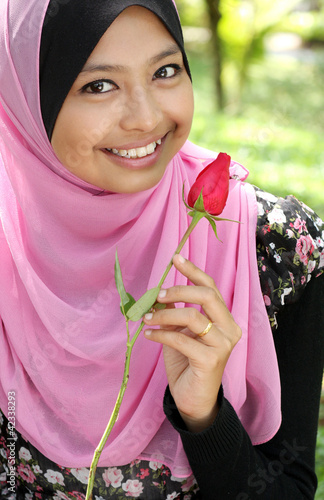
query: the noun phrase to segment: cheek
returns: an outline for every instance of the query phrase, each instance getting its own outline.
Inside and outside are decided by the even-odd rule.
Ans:
[[[81,162],[89,158],[96,144],[100,142],[105,134],[110,123],[107,119],[105,114],[101,112],[98,106],[98,112],[92,109],[89,113],[86,108],[82,109],[69,106],[62,109],[55,125],[52,138],[52,146],[60,161],[69,169],[76,167]]]
[[[178,94],[176,98],[173,103],[171,110],[173,114],[174,120],[177,125],[179,135],[189,135],[192,123],[193,117],[194,107],[194,103],[193,92],[191,84],[190,84]]]
[[[194,108],[194,102],[193,89],[190,81],[188,77],[188,82],[182,88],[177,97],[177,101],[175,104],[175,109],[178,114],[179,120],[184,126],[191,126],[193,116]]]

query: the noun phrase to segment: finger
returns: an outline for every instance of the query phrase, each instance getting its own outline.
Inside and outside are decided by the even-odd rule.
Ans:
[[[158,311],[154,313],[149,313],[145,315],[144,320],[145,324],[149,326],[155,326],[159,325],[161,329],[166,329],[170,330],[170,325],[173,325],[173,332],[180,328],[180,329],[187,328],[196,335],[198,335],[205,330],[210,321],[207,318],[194,308],[180,308],[176,309],[167,309],[163,311]],[[215,341],[216,326],[214,324],[208,333],[211,337],[213,332]],[[217,342],[213,342],[214,346]]]
[[[224,303],[223,298],[216,285],[214,280],[206,273],[193,264],[191,261],[185,259],[180,255],[175,255],[173,259],[174,266],[195,285],[200,286],[205,286],[210,288],[214,290],[221,301]]]
[[[208,351],[211,348],[202,342],[197,342],[197,339],[178,331],[172,331],[160,329],[156,330],[156,329],[144,331],[145,336],[152,341],[159,343],[172,348],[179,352],[193,363],[201,365],[201,360],[204,359],[203,366],[207,365],[207,360],[206,356],[210,357]]]
[[[206,315],[214,322],[219,325],[227,326],[233,319],[224,302],[219,296],[219,295],[215,289],[205,286],[185,286],[179,285],[160,292],[157,300],[161,303],[180,303],[201,305]]]
[[[171,330],[173,331],[178,329],[179,331],[183,328],[181,326],[177,327],[177,326],[172,324],[168,325],[169,324],[164,324],[163,327],[164,329]],[[175,304],[171,302],[172,303],[166,303],[166,309],[175,309]],[[152,309],[152,313],[154,313],[158,310],[154,308]],[[149,317],[151,313],[148,313],[148,315]]]

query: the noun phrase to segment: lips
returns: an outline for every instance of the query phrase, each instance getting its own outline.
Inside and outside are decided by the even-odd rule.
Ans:
[[[154,153],[156,149],[157,145],[161,145],[162,141],[161,139],[160,139],[155,142],[153,142],[145,146],[137,148],[127,149],[129,150],[123,149],[114,149],[106,148],[107,151],[114,154],[115,155],[123,158],[130,159],[144,158]]]
[[[101,149],[102,153],[104,153],[114,165],[118,165],[123,168],[131,170],[140,170],[150,168],[156,165],[159,161],[165,149],[165,144],[170,133],[167,133],[159,139],[154,140],[148,144],[149,139],[146,139],[146,146],[143,138],[142,147],[141,142],[129,143],[123,147],[119,148],[109,148]],[[141,147],[135,147],[139,145]]]

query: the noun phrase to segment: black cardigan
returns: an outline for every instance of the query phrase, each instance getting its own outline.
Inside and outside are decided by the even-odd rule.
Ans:
[[[282,424],[277,434],[266,444],[253,446],[236,413],[223,394],[219,396],[220,410],[212,426],[200,433],[191,433],[187,431],[168,389],[165,394],[164,407],[167,416],[172,424],[180,434],[184,448],[200,489],[196,497],[205,500],[296,500],[314,499],[317,483],[314,467],[319,405],[323,371],[324,351],[324,275],[310,281],[297,303],[288,305],[277,315],[278,327],[274,332],[274,339],[278,359],[282,389]]]

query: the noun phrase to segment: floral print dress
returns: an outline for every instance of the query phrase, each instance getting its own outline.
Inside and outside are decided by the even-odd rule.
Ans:
[[[9,450],[6,443],[13,443],[8,438],[12,436],[8,430],[6,418],[0,413],[0,500],[84,500],[89,476],[89,468],[66,468],[55,464],[42,455],[32,446],[24,440],[22,436],[14,432],[16,456],[16,483],[13,488],[7,480]],[[193,476],[185,479],[173,478],[169,469],[160,463],[154,461],[148,462],[140,460],[134,460],[130,465],[106,468],[102,467],[97,468],[93,492],[93,500],[104,500],[109,499],[120,500],[131,499],[168,500],[179,499],[188,500],[199,498],[196,494],[198,487]]]
[[[310,279],[318,276],[324,272],[324,223],[312,210],[292,196],[284,198],[279,198],[256,188],[256,193],[258,205],[257,256],[261,286],[270,322],[273,328],[277,327],[276,315],[285,305],[295,303],[300,297]]]
[[[309,280],[324,272],[324,225],[322,220],[310,209],[293,197],[279,198],[255,188],[258,206],[258,221],[256,237],[258,267],[263,295],[270,322],[273,329],[277,326],[276,315],[286,304],[293,303],[298,300]],[[0,410],[0,498],[4,500],[84,500],[89,474],[89,468],[70,468],[62,467],[52,462],[40,453],[18,433],[9,429],[7,420]],[[134,460],[130,465],[97,469],[93,493],[93,500],[112,499],[116,500],[135,499],[164,500],[180,499],[184,500],[199,499],[199,488],[193,476],[183,479],[173,477],[170,470],[159,462]],[[16,479],[14,487],[10,487],[8,461],[10,445],[15,442],[15,460]]]

